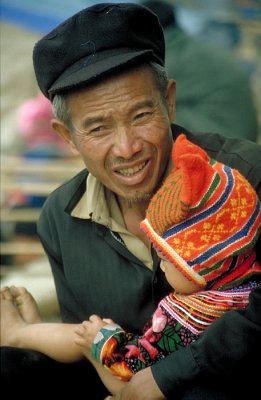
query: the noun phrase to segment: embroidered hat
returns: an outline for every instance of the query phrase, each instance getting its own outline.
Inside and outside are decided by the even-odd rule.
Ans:
[[[174,167],[159,190],[153,197],[147,210],[146,217],[141,223],[142,230],[147,234],[153,245],[189,279],[201,287],[210,286],[216,279],[229,273],[235,278],[245,274],[255,259],[248,257],[248,262],[244,262],[240,257],[233,257],[242,254],[249,254],[248,249],[252,249],[258,237],[261,226],[261,206],[256,193],[250,184],[238,171],[210,158],[204,150],[189,141],[184,134],[180,134],[173,145],[172,155]]]
[[[151,60],[164,66],[165,50],[165,44],[162,28],[156,15],[146,7],[133,3],[100,3],[84,9],[74,15],[61,24],[37,42],[34,48],[33,55],[34,68],[38,85],[45,96],[51,99],[56,93],[78,88],[91,82],[96,79],[136,61]]]

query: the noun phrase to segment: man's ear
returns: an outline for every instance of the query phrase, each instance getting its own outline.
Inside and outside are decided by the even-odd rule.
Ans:
[[[168,113],[170,121],[173,122],[175,121],[176,115],[176,81],[172,79],[171,78],[168,82],[166,96],[166,100],[168,109]]]
[[[70,131],[67,126],[65,126],[62,122],[55,118],[51,120],[51,123],[52,127],[61,137],[69,146],[73,154],[78,155],[79,153],[72,138],[72,135]]]

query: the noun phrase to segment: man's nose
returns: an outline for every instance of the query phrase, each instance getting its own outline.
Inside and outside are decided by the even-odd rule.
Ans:
[[[114,155],[118,157],[121,157],[126,159],[130,159],[134,156],[133,155],[142,150],[142,140],[133,127],[118,127],[116,131],[115,137],[114,140],[115,140],[113,148],[114,148]]]

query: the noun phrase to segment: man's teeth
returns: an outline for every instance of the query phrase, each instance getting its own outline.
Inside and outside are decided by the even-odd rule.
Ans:
[[[126,176],[130,176],[138,172],[143,169],[146,163],[147,162],[143,162],[143,163],[139,165],[132,168],[128,168],[119,170],[119,173],[122,175]]]

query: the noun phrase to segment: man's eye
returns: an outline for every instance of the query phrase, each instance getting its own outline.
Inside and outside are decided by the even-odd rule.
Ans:
[[[98,133],[106,129],[105,128],[104,126],[98,126],[96,127],[91,129],[90,132],[91,133]]]
[[[135,116],[135,118],[136,120],[143,119],[149,116],[150,115],[152,114],[149,112],[143,112],[138,114]]]

